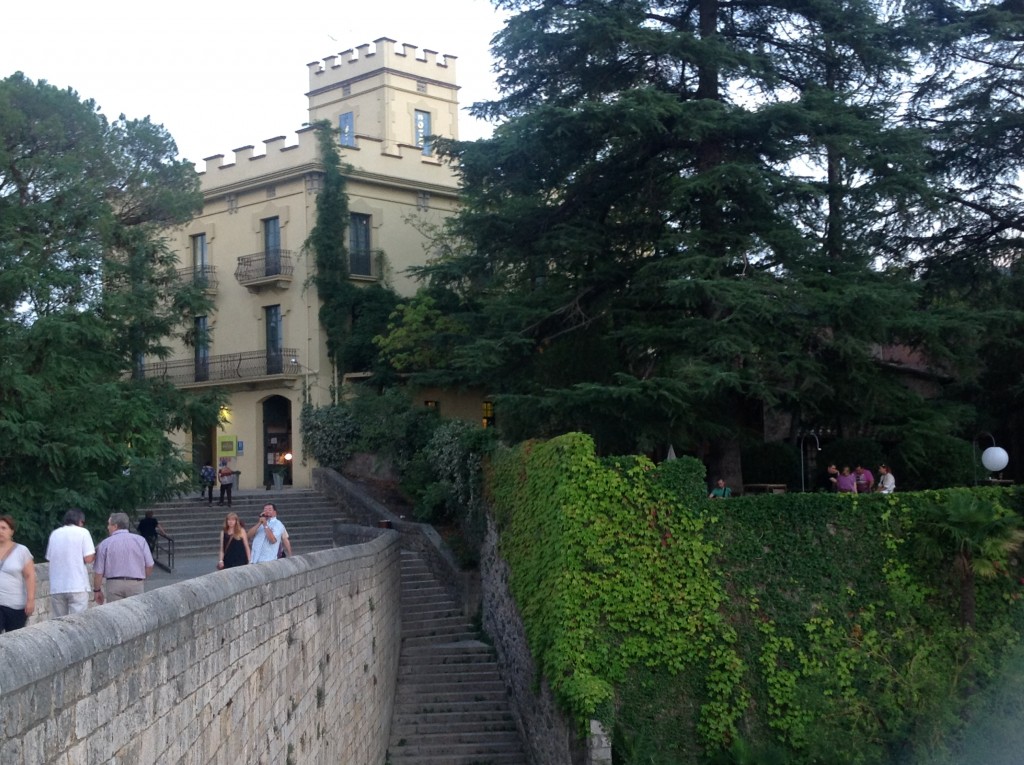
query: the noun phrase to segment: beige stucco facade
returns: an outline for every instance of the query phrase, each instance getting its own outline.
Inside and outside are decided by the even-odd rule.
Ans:
[[[184,277],[203,279],[216,306],[206,317],[194,317],[210,338],[205,352],[180,344],[169,361],[147,363],[147,374],[166,375],[182,388],[221,387],[230,397],[212,452],[209,434],[178,433],[174,436],[186,454],[226,459],[238,471],[241,488],[264,486],[270,464],[282,464],[286,453],[293,454],[285,482],[309,487],[312,462],[303,457],[298,420],[306,391],[313,405],[328,404],[340,384],[326,354],[326,339],[317,317],[321,301],[311,281],[312,257],[302,247],[316,220],[316,196],[323,178],[315,130],[307,126],[297,132],[297,142],[282,136],[266,139],[259,154],[251,144],[234,150],[232,157],[208,156],[201,180],[205,208],[191,223],[169,235]],[[458,188],[455,175],[431,150],[425,134],[458,138],[458,101],[454,58],[384,38],[309,64],[309,124],[325,119],[335,127],[343,158],[352,168],[348,181],[352,280],[366,284],[381,281],[407,296],[417,287],[403,271],[428,257],[418,221],[439,224],[456,209]]]

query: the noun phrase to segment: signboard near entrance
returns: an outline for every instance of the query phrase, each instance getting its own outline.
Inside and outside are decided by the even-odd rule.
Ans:
[[[223,458],[233,458],[238,456],[238,442],[236,436],[220,435],[217,439],[217,455],[218,459]]]

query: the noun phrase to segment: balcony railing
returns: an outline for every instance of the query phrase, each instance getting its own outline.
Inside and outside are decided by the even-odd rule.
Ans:
[[[162,378],[176,385],[185,385],[195,383],[218,383],[223,384],[247,380],[251,381],[276,376],[298,376],[302,369],[296,350],[285,348],[275,352],[251,351],[210,356],[206,358],[147,361],[145,365],[145,375],[147,379]]]
[[[291,281],[294,270],[292,251],[275,249],[259,253],[238,257],[235,276],[239,283],[248,287],[258,286],[265,284],[283,285]]]
[[[349,271],[351,278],[359,280],[377,280],[381,278],[383,254],[381,250],[349,250]]]
[[[216,291],[218,284],[215,265],[206,265],[198,267],[179,269],[177,270],[178,278],[183,282],[192,282],[208,291]]]

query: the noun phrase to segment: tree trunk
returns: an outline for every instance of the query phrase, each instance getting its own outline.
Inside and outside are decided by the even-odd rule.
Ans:
[[[715,440],[711,444],[707,459],[709,473],[707,477],[709,485],[714,485],[718,478],[723,478],[734,494],[742,494],[743,490],[741,455],[739,440],[734,435]]]
[[[960,579],[961,590],[960,595],[961,626],[974,628],[975,619],[975,577],[969,555],[964,555],[961,563],[962,567]]]

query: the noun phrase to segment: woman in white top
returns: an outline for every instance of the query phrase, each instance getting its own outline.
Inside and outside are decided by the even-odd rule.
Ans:
[[[889,467],[883,464],[879,466],[880,477],[878,485],[876,489],[879,493],[887,494],[895,492],[895,479]]]
[[[34,612],[36,584],[36,579],[32,555],[25,546],[15,543],[13,539],[16,524],[12,516],[3,514],[0,518],[0,633],[25,627],[28,617]]]

